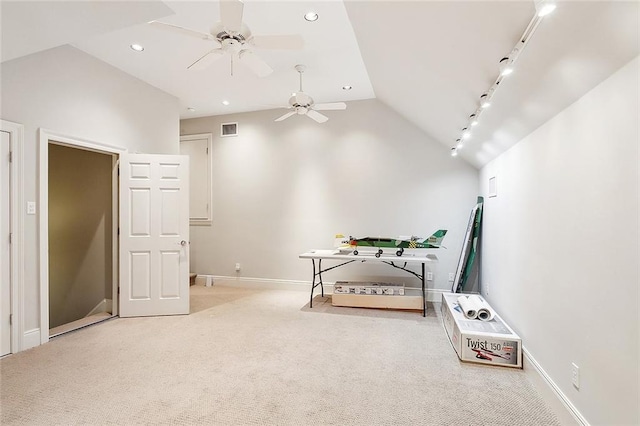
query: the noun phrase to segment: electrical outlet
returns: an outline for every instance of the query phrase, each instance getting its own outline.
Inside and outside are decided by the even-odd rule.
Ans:
[[[427,281],[433,281],[433,273],[431,272],[427,272],[427,276],[426,277]]]
[[[235,269],[236,271],[240,271],[240,263],[236,263],[235,265]]]
[[[579,368],[575,363],[571,363],[571,377],[573,386],[577,389],[581,388],[580,387],[579,378]]]
[[[455,278],[455,274],[452,272],[450,273],[449,274],[449,281],[452,282],[453,282]]]

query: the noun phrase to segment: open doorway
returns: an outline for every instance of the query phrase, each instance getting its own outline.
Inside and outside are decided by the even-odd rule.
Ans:
[[[111,318],[114,314],[114,261],[114,206],[114,193],[113,170],[117,157],[113,154],[84,149],[49,141],[48,148],[48,217],[49,271],[49,338],[53,336]]]
[[[58,249],[54,243],[50,244],[50,202],[49,167],[53,165],[49,158],[51,145],[59,145],[74,151],[86,151],[105,156],[111,160],[112,219],[111,226],[111,262],[112,304],[111,317],[119,316],[130,317],[136,316],[181,315],[189,313],[189,167],[187,156],[162,154],[133,154],[120,147],[84,140],[39,128],[39,216],[39,238],[40,326],[37,331],[42,345],[50,340],[50,271],[59,265],[52,265],[51,251]],[[80,227],[77,222],[86,214],[87,203],[92,203],[90,196],[74,207],[63,206],[66,212],[59,220],[66,220],[72,245],[83,246],[76,239]],[[83,175],[77,178],[91,193],[96,187],[91,176]],[[68,168],[79,168],[81,163],[74,163]],[[90,255],[85,242],[84,255]],[[102,272],[108,277],[109,265]],[[106,289],[103,297],[109,297]],[[100,219],[92,223],[102,223]]]

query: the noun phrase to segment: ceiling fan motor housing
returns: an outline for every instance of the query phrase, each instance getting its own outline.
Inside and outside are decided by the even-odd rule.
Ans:
[[[230,32],[226,30],[223,24],[219,22],[211,28],[210,33],[212,35],[220,42],[222,43],[226,40],[234,40],[241,44],[245,43],[247,41],[251,38],[252,34],[248,26],[243,23],[239,32]]]

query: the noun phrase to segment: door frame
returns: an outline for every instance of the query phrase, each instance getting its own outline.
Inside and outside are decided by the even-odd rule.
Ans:
[[[11,251],[10,271],[11,277],[10,281],[11,301],[11,323],[10,328],[11,336],[10,353],[20,352],[24,346],[23,340],[24,332],[24,317],[23,313],[24,301],[24,229],[24,218],[21,210],[24,205],[23,153],[24,139],[24,125],[0,119],[0,130],[10,134],[10,149],[11,153],[10,174],[10,215]]]
[[[49,143],[106,154],[113,156],[113,166],[116,171],[120,153],[128,152],[125,148],[115,145],[96,142],[41,128],[38,131],[39,144],[38,148],[39,168],[39,178],[38,183],[39,191],[39,248],[40,314],[40,344],[48,343],[49,339],[49,266],[48,191],[48,149]],[[113,225],[112,229],[113,239],[112,251],[113,285],[113,315],[117,315],[118,272],[118,197],[117,172],[114,170],[113,177],[112,193]]]

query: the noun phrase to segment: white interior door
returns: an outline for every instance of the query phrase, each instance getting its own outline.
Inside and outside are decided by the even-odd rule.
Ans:
[[[10,150],[10,135],[8,132],[0,131],[1,138],[0,143],[0,288],[0,357],[11,352],[11,327],[10,323],[11,307],[11,274],[10,267],[11,263],[10,228],[10,218],[11,204],[10,193],[11,193],[9,152]]]
[[[189,165],[187,156],[174,155],[120,154],[120,161],[120,308],[119,315],[123,317],[182,314],[189,314]]]

